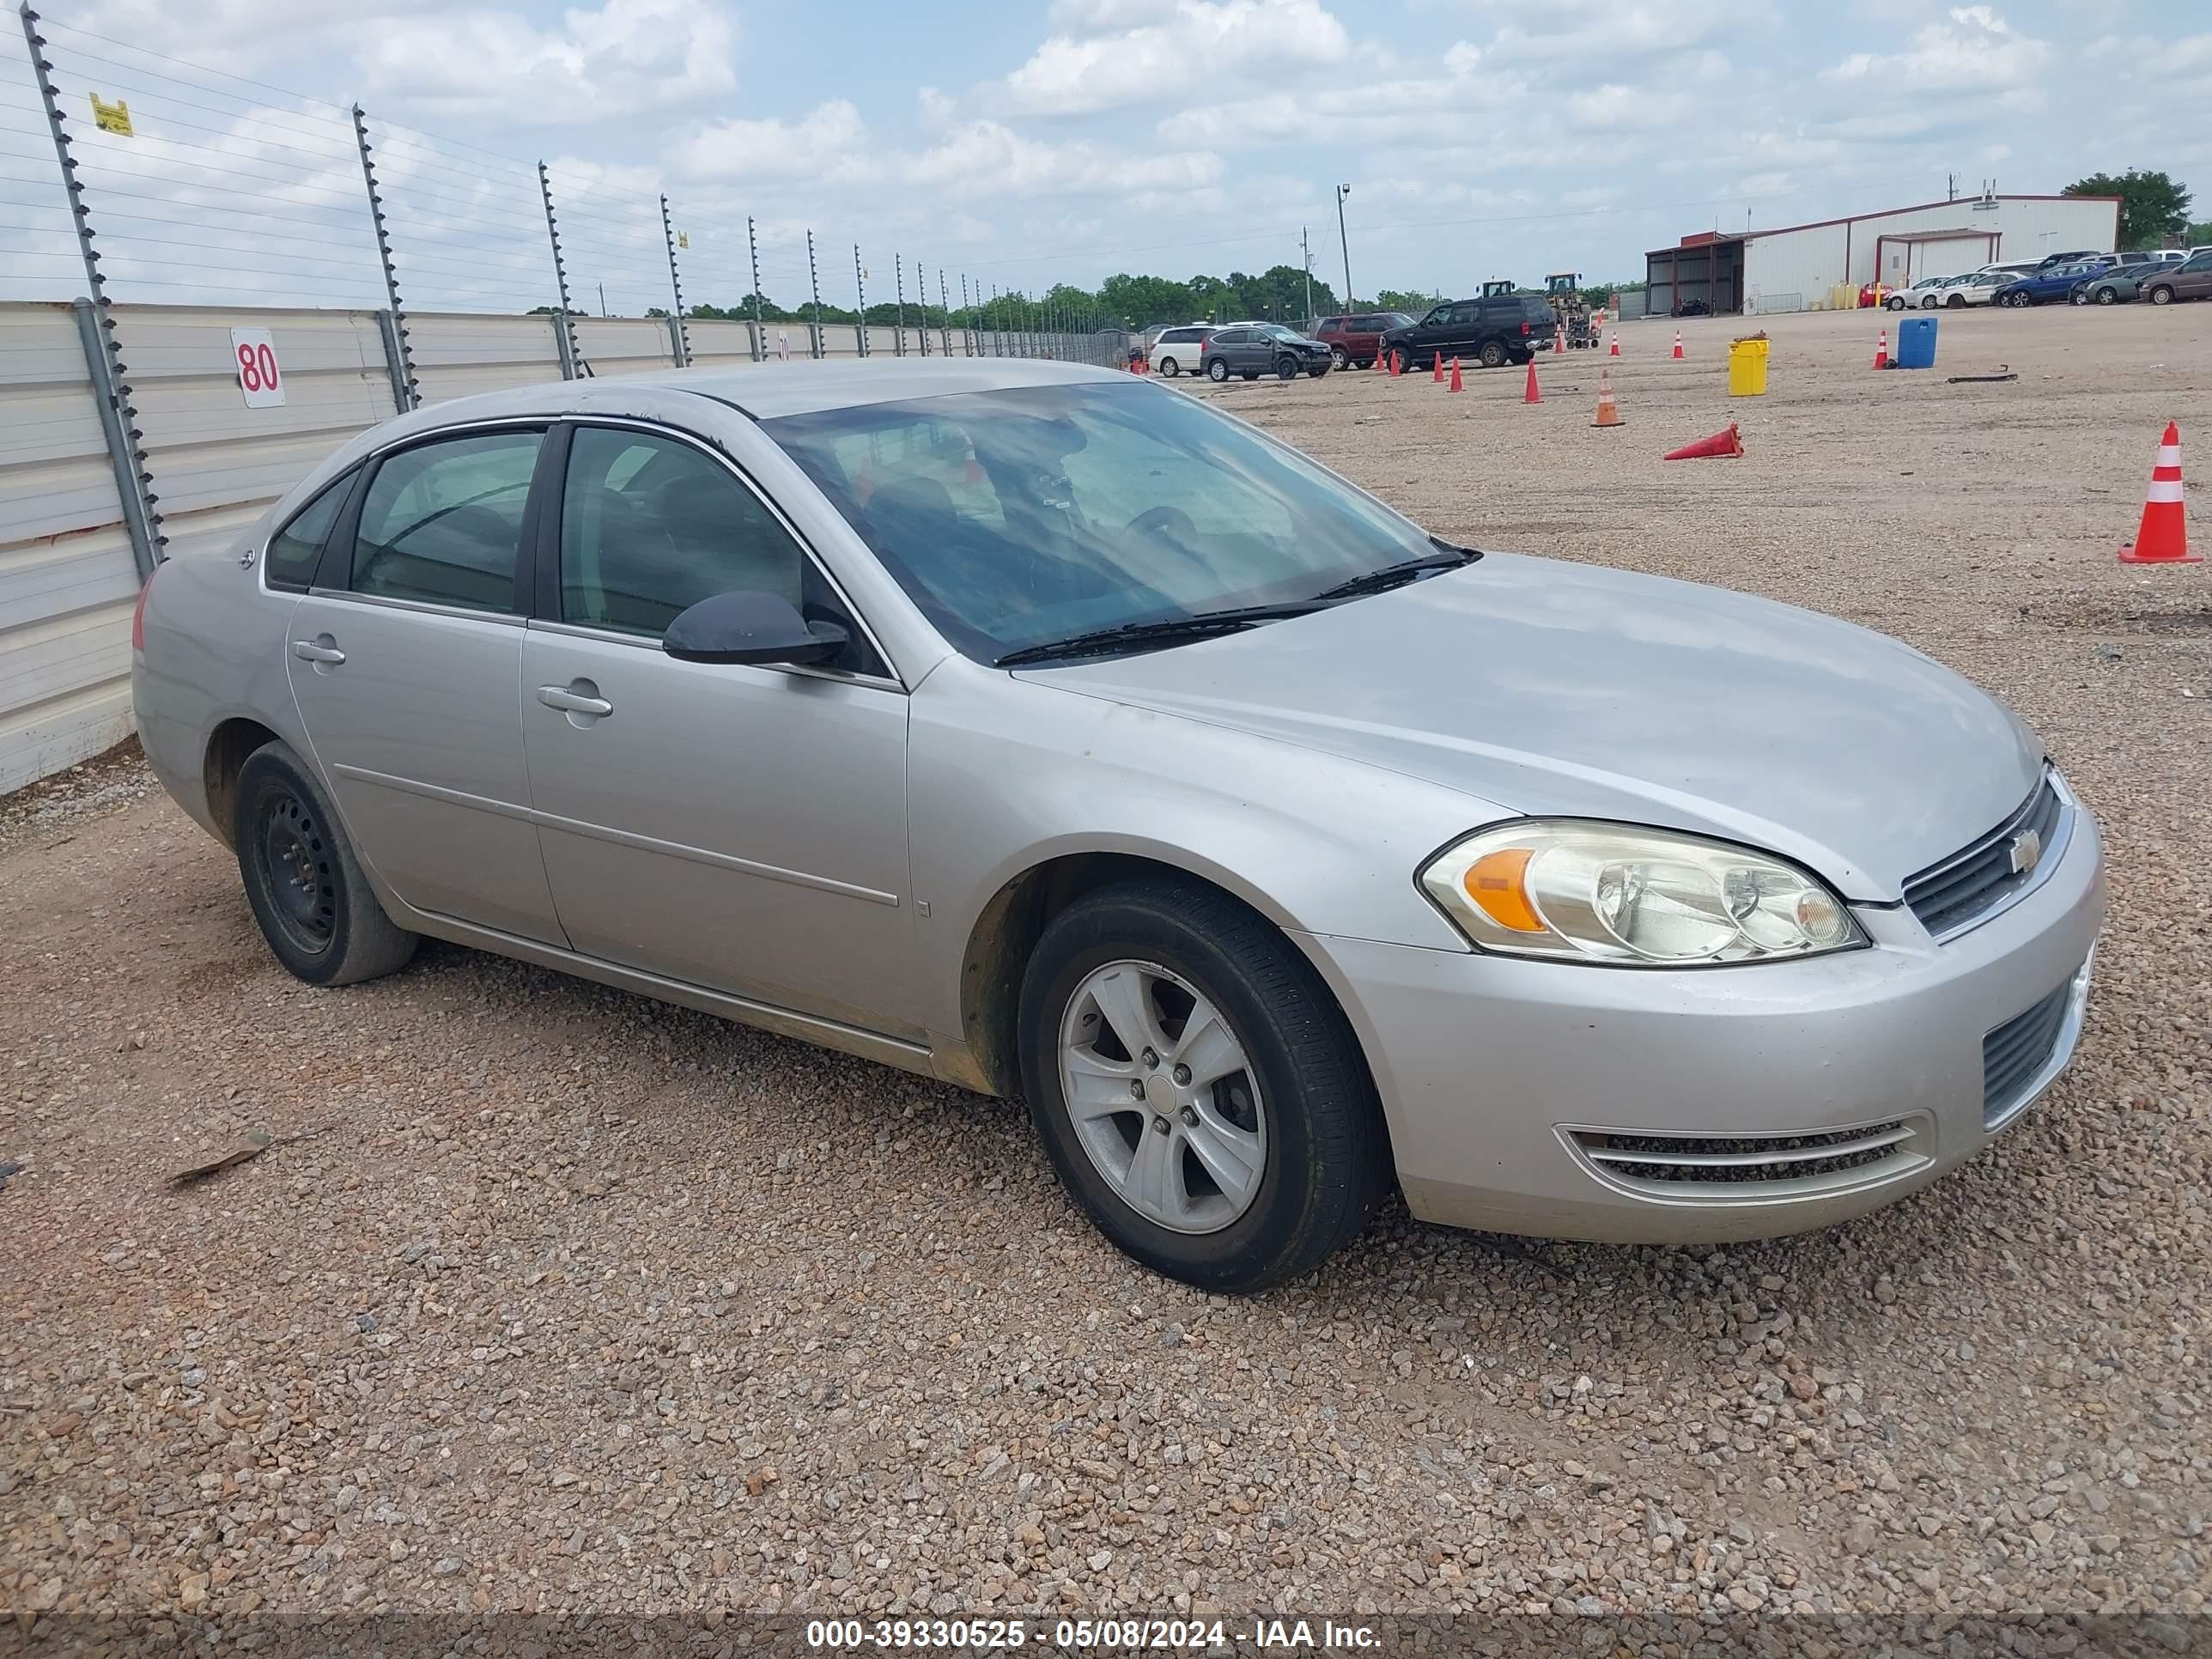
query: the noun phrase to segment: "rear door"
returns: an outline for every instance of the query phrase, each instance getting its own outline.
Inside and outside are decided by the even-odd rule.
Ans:
[[[2175,290],[2177,297],[2187,299],[2202,299],[2212,295],[2212,253],[2198,253],[2191,256],[2170,275],[2161,274],[2161,280],[2169,282]]]
[[[381,457],[325,546],[314,585],[292,611],[288,660],[292,687],[313,755],[363,859],[404,902],[418,909],[543,942],[563,944],[530,816],[519,699],[528,586],[518,556],[537,505],[532,485],[544,434],[542,426],[499,426],[437,433]]]

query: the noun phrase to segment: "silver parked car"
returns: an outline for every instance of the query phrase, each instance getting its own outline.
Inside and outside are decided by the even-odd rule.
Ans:
[[[1754,1238],[1844,1219],[1915,1190],[1988,1145],[2068,1062],[2080,1027],[2104,897],[2098,832],[2033,736],[2001,705],[1915,650],[1844,623],[1731,592],[1443,543],[1265,433],[1150,380],[1076,366],[961,360],[780,366],[517,389],[436,405],[381,424],[324,463],[234,548],[161,565],[133,624],[133,690],[144,749],[169,792],[235,854],[270,948],[301,979],[335,986],[399,969],[423,933],[538,963],[1027,1103],[1060,1178],[1115,1243],[1158,1270],[1213,1289],[1249,1291],[1311,1269],[1355,1233],[1395,1181],[1415,1216],[1468,1226],[1596,1241]]]

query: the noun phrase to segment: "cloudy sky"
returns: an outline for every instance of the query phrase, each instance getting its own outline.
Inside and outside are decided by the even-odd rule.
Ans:
[[[547,282],[534,161],[550,161],[581,302],[611,276],[617,310],[660,302],[659,191],[687,240],[686,300],[727,301],[745,289],[744,218],[763,224],[763,286],[778,299],[804,296],[810,227],[825,297],[849,304],[857,241],[872,301],[921,260],[929,276],[1032,289],[1127,269],[1176,276],[1297,263],[1304,227],[1319,273],[1344,282],[1333,186],[1346,182],[1352,287],[1471,289],[1480,278],[1574,268],[1596,278],[1639,276],[1644,251],[1701,228],[1783,224],[1942,198],[1947,181],[2042,193],[2090,170],[2160,166],[2200,185],[2199,216],[2212,214],[2212,125],[2186,117],[2212,94],[2212,31],[2178,33],[2190,3],[1948,5],[1887,0],[1816,6],[1778,0],[1060,0],[940,8],[861,0],[605,0],[599,5],[457,0],[52,0],[49,34],[65,100],[128,96],[138,132],[81,145],[130,279],[177,299],[199,281],[286,286],[327,300],[374,281],[345,103],[368,107],[416,302],[504,304]],[[65,219],[40,207],[42,131],[19,40],[0,46],[0,294],[70,279]],[[236,280],[222,270],[253,247],[274,256]]]

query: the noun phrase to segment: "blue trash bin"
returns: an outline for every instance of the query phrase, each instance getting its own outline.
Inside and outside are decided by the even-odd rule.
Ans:
[[[1899,346],[1896,361],[1900,369],[1931,369],[1936,363],[1937,319],[1932,315],[1907,318],[1901,322],[1899,330]]]

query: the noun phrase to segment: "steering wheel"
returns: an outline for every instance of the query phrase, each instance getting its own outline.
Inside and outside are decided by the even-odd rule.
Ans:
[[[1125,526],[1125,533],[1151,535],[1164,531],[1177,532],[1193,535],[1196,533],[1196,525],[1183,510],[1171,504],[1163,504],[1143,511]],[[1171,535],[1170,539],[1181,539]]]

